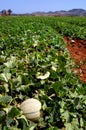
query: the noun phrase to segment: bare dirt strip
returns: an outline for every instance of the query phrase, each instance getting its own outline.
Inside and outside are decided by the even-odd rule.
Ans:
[[[68,36],[64,36],[63,40],[64,38],[64,43],[65,41],[67,43],[67,47],[69,51],[71,56],[74,60],[74,61],[76,64],[77,66],[78,64],[78,67],[73,69],[73,71],[77,74],[75,75],[79,75],[81,80],[82,80],[83,83],[86,83],[86,40],[76,39],[77,38],[72,39],[67,37]]]

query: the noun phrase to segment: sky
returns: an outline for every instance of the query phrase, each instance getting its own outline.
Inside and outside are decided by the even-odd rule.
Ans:
[[[78,9],[81,8],[86,10],[86,0],[0,0],[0,11],[2,11],[4,9],[9,10],[7,9],[11,9],[13,13],[30,13],[39,11],[43,12],[42,11],[46,12],[51,11],[55,11],[66,10],[66,11],[76,8]]]

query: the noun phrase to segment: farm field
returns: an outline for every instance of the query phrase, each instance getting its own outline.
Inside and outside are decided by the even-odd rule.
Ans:
[[[86,52],[86,17],[57,17],[25,16],[12,16],[8,17],[0,17],[0,130],[86,130]],[[41,102],[42,106],[41,111],[41,115],[38,121],[36,122],[27,119],[21,110],[20,106],[23,101],[29,98],[33,98],[37,99]]]

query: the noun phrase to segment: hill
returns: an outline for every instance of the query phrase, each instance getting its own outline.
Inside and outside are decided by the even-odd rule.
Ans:
[[[45,12],[35,12],[31,14],[33,15],[47,15],[60,16],[86,16],[86,10],[82,9],[71,9],[73,10],[66,11],[64,10],[52,12],[53,11]]]

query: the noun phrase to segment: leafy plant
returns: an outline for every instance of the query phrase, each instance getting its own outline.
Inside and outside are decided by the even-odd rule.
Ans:
[[[3,130],[40,130],[38,129],[45,130],[86,130],[86,109],[85,111],[86,103],[86,84],[82,84],[79,78],[71,71],[74,66],[74,61],[70,57],[69,52],[67,51],[65,43],[63,41],[62,35],[68,35],[72,37],[79,37],[84,39],[86,35],[85,34],[85,29],[80,24],[77,25],[78,18],[74,18],[75,24],[72,23],[72,18],[48,17],[21,17],[17,16],[13,17],[1,17],[0,20],[0,129]],[[27,119],[23,114],[20,108],[20,104],[27,98],[36,98],[42,103],[41,116],[38,122],[33,122]],[[83,21],[83,26],[85,25],[85,18],[79,22]]]

